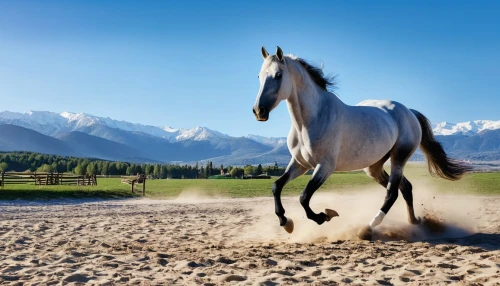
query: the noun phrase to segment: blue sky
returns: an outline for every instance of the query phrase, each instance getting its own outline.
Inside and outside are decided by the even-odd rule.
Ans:
[[[272,112],[269,122],[256,122],[251,111],[259,86],[257,75],[262,63],[260,48],[263,44],[273,54],[277,44],[287,53],[292,53],[317,64],[324,63],[324,72],[338,75],[338,95],[345,103],[353,105],[365,99],[393,99],[422,112],[432,120],[457,122],[479,119],[500,120],[500,2],[495,1],[133,1],[0,1],[0,110],[20,111],[36,110],[84,112],[100,116],[146,124],[187,128],[204,126],[235,136],[254,134],[269,136],[286,136],[291,125],[285,103]]]

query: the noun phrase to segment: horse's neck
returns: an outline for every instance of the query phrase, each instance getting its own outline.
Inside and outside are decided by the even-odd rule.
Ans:
[[[309,93],[301,92],[297,92],[293,91],[287,102],[288,109],[291,116],[292,122],[297,129],[301,129],[302,127],[310,125],[314,120],[317,116],[319,108],[318,107],[321,103],[321,99],[313,92]]]
[[[321,117],[320,113],[326,109],[339,115],[344,106],[344,104],[334,95],[320,88],[311,80],[307,74],[303,74],[302,76],[296,76],[294,85],[291,96],[287,99],[287,104],[292,121],[292,123],[296,129],[301,130],[311,125],[318,124]]]

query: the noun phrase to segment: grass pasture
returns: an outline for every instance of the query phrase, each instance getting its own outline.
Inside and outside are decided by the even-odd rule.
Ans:
[[[164,199],[175,198],[184,191],[200,193],[207,196],[240,197],[248,197],[271,196],[271,188],[275,178],[270,179],[248,180],[231,179],[225,180],[210,180],[202,179],[198,180],[182,179],[156,180],[146,180],[146,196],[155,199]],[[0,200],[25,199],[29,200],[40,199],[75,198],[123,198],[135,196],[130,192],[130,186],[121,183],[119,178],[99,178],[97,186],[46,186],[24,185],[8,185],[0,190]],[[405,174],[412,183],[424,181],[438,191],[448,193],[468,193],[488,195],[493,194],[500,194],[500,172],[478,173],[468,174],[458,181],[453,182],[438,178],[430,177],[425,164],[408,164],[405,170]],[[366,188],[377,185],[361,171],[353,172],[337,173],[331,176],[319,191],[332,191],[341,192]],[[304,188],[311,176],[301,176],[288,184],[285,188],[282,195],[298,195]]]

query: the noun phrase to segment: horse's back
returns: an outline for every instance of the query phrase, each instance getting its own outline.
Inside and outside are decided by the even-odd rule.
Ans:
[[[366,100],[357,104],[356,106],[372,107],[377,110],[383,113],[377,112],[379,113],[392,118],[397,126],[397,137],[396,144],[402,147],[413,148],[419,145],[421,140],[421,128],[417,118],[406,106],[396,101],[386,100]]]
[[[412,112],[404,106],[404,105],[396,101],[386,100],[364,100],[356,105],[356,106],[360,106],[375,107],[385,112],[385,113],[392,114],[404,112]]]

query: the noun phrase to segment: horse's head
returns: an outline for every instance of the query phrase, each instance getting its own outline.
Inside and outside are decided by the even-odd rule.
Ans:
[[[253,111],[258,121],[268,121],[270,111],[274,109],[278,105],[280,101],[288,99],[292,91],[292,87],[291,78],[286,68],[285,59],[282,51],[280,47],[277,47],[276,55],[270,56],[264,47],[261,48],[262,54],[264,61],[259,74],[260,86],[255,105],[254,104]]]

